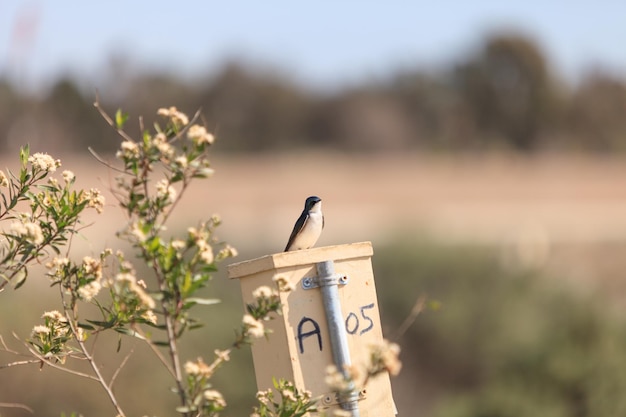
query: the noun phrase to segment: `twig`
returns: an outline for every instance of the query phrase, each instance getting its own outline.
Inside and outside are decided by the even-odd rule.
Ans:
[[[137,333],[141,335],[150,348],[160,361],[166,368],[173,378],[176,377],[175,373],[170,364],[168,363],[166,358],[162,354],[157,347],[145,334],[141,328],[138,326],[134,328]]]
[[[201,109],[198,109],[192,118],[187,125],[182,128],[169,142],[173,142],[180,139],[189,129],[197,120],[201,115]]]
[[[176,340],[175,324],[171,316],[167,310],[167,306],[163,305],[167,334],[170,359],[171,359],[174,372],[174,376],[178,392],[182,406],[186,405],[186,397],[182,381],[182,374]]]
[[[119,404],[111,388],[100,371],[93,357],[89,352],[84,342],[77,336],[78,334],[75,323],[76,318],[73,312],[66,303],[65,296],[60,285],[59,287],[64,313],[71,330],[74,339],[78,344],[83,355],[96,375],[91,377],[98,381],[106,393],[117,412],[120,417],[124,417],[126,416],[123,410]]]
[[[410,313],[405,319],[401,325],[395,332],[391,340],[397,340],[405,334],[408,329],[415,321],[420,314],[424,311],[426,302],[426,296],[422,295],[416,301]]]
[[[126,364],[134,352],[134,345],[125,357],[123,360],[115,371],[110,380],[109,384],[109,388],[112,389],[114,383],[122,369]]]
[[[112,170],[125,174],[130,175],[125,171],[114,166],[112,164],[105,160],[97,154],[93,148],[89,146],[87,149],[95,159],[99,162]]]
[[[94,337],[92,343],[92,348],[90,352],[90,356],[91,354],[92,358],[95,354],[96,347],[98,346],[97,340],[98,340],[100,333],[98,330],[96,333],[95,331]]]
[[[85,345],[79,338],[75,336],[75,340],[76,340],[83,354],[87,360],[96,375],[96,378],[107,394],[110,400],[115,408],[120,417],[125,417],[125,414],[118,403],[116,398],[111,388],[107,383],[104,378],[93,358],[89,353]],[[74,325],[70,320],[70,327],[76,336]]]
[[[188,405],[182,379],[182,373],[176,338],[176,322],[171,315],[166,302],[164,298],[161,302],[161,306],[164,318],[168,343],[168,347],[169,357],[173,371],[173,375],[180,400],[182,406]],[[153,266],[160,291],[165,291],[166,287],[165,278],[159,273],[160,271],[159,265],[153,260]]]
[[[31,413],[32,414],[34,414],[34,410],[27,406],[23,404],[17,403],[6,403],[0,402],[0,408],[17,408],[25,410]]]
[[[38,362],[42,364],[47,365],[53,368],[78,376],[97,381],[97,378],[91,375],[60,366],[44,357],[34,350],[25,342],[20,340],[17,335],[13,333],[14,337],[22,342],[32,355],[38,358]]]
[[[182,187],[178,195],[174,200],[171,205],[168,211],[163,214],[163,219],[161,223],[163,225],[166,223],[174,209],[178,204],[181,200],[183,195],[187,189],[189,185],[190,181],[187,177],[183,179]]]
[[[99,95],[96,89],[96,99],[94,103],[94,106],[109,125],[116,130],[117,133],[124,139],[132,142],[133,140],[124,130],[119,128],[114,121],[106,112],[100,105]]]
[[[0,344],[2,345],[3,349],[3,351],[5,351],[9,353],[16,354],[17,356],[18,352],[16,351],[12,351],[14,350],[9,349],[2,336],[1,334],[0,336]]]
[[[36,363],[40,363],[42,361],[39,359],[29,359],[31,360],[18,361],[0,365],[0,369],[4,369],[9,368],[14,366],[25,365]]]

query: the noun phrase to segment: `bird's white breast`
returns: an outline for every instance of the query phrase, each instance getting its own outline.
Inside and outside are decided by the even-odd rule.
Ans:
[[[307,220],[303,228],[294,242],[292,246],[293,249],[297,250],[310,248],[315,245],[321,234],[323,227],[323,215],[317,204],[310,212]]]

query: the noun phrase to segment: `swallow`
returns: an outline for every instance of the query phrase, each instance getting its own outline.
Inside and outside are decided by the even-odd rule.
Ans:
[[[304,209],[295,224],[284,251],[292,251],[311,248],[316,243],[320,236],[324,225],[324,217],[321,208],[322,204],[320,198],[316,196],[311,196],[306,199]]]

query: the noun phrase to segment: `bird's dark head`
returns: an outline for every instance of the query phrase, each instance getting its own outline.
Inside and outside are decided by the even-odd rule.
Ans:
[[[317,203],[321,202],[321,198],[320,198],[316,196],[311,196],[307,198],[305,204],[305,210],[307,210],[307,211],[313,208]]]

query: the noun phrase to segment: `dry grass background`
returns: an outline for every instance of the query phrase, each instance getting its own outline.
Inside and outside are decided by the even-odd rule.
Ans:
[[[213,157],[214,178],[194,184],[182,201],[169,227],[173,230],[191,225],[216,213],[222,216],[224,223],[219,229],[219,236],[239,249],[241,261],[257,255],[259,250],[281,251],[307,196],[315,194],[323,198],[326,226],[318,246],[369,240],[380,244],[401,236],[424,236],[442,242],[459,242],[501,246],[513,260],[556,268],[579,281],[590,283],[604,276],[607,285],[619,285],[611,279],[626,267],[626,260],[621,254],[626,242],[626,159],[615,157],[594,157],[579,155],[545,155],[532,157],[515,155],[487,155],[437,156],[420,154],[392,155],[357,155],[334,153],[219,155]],[[105,245],[116,245],[115,232],[123,227],[125,220],[109,190],[116,174],[88,155],[54,155],[62,159],[64,168],[76,172],[78,186],[100,188],[108,198],[105,214],[88,217],[96,223],[83,231],[86,239],[75,245],[80,252],[97,252]],[[2,155],[0,166],[16,169],[17,156]]]

